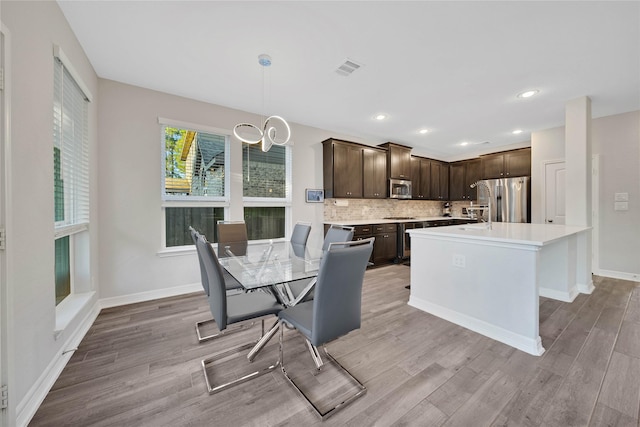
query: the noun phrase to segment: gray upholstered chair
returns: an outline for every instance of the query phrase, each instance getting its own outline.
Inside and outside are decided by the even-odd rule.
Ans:
[[[338,242],[348,242],[352,240],[354,232],[354,227],[343,226],[339,225],[331,225],[326,234],[324,240],[322,250],[326,251],[331,243]]]
[[[353,239],[354,227],[343,226],[339,225],[332,225],[327,231],[323,244],[323,251],[326,251],[331,243],[342,242],[348,242]],[[313,299],[314,289],[309,290],[309,280],[301,280],[288,283],[285,289],[286,291],[292,299],[296,299],[301,293],[306,292],[304,299],[306,301]],[[310,280],[315,281],[315,278]]]
[[[345,405],[351,402],[365,393],[367,389],[343,367],[327,352],[325,344],[359,328],[361,324],[361,306],[362,286],[365,272],[373,247],[374,237],[352,242],[340,242],[331,244],[322,259],[315,289],[314,299],[282,310],[278,316],[280,320],[280,352],[279,361],[284,376],[307,400],[323,420]],[[315,347],[322,346],[327,357],[348,379],[356,384],[356,392],[343,400],[337,405],[326,411],[321,411],[287,373],[284,362],[284,323],[297,329]]]
[[[218,254],[220,258],[233,255],[240,256],[246,255],[248,240],[248,235],[245,221],[217,221],[217,228]]]
[[[223,269],[225,287],[227,291],[234,291],[238,292],[244,289],[242,285],[232,276],[227,271]],[[221,335],[222,334],[218,333],[207,335],[203,335],[201,329],[203,325],[216,321],[213,319],[209,319],[207,320],[197,322],[195,327],[198,339],[200,343],[213,339]],[[208,280],[202,257],[200,251],[196,250],[199,262],[201,277],[201,282],[205,293],[208,299],[210,293]],[[194,228],[190,226],[189,229],[195,247],[197,247],[197,240],[200,235]],[[246,329],[247,325],[242,325],[242,327],[232,331],[234,332]]]
[[[262,331],[264,335],[264,317],[277,314],[283,308],[272,295],[264,292],[256,292],[227,295],[224,283],[223,269],[211,246],[204,236],[199,236],[197,240],[196,245],[202,256],[204,266],[208,280],[210,293],[209,298],[210,310],[221,333],[226,329],[228,325],[249,320],[261,318],[262,322]],[[218,392],[274,370],[278,364],[273,364],[266,368],[244,376],[239,379],[218,385],[213,385],[207,372],[207,368],[220,358],[227,356],[229,352],[225,352],[224,354],[203,359],[201,363],[208,391],[211,395]],[[255,341],[232,349],[234,352],[246,350],[254,346]]]
[[[290,240],[292,245],[306,246],[307,241],[311,230],[311,223],[299,222],[295,224]]]

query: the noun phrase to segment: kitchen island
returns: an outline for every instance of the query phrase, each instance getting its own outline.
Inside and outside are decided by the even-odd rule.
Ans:
[[[539,334],[539,295],[570,302],[580,293],[591,293],[593,287],[587,261],[591,227],[513,223],[494,223],[491,230],[485,224],[463,225],[410,230],[412,252],[410,305],[534,355],[541,355],[544,351]]]

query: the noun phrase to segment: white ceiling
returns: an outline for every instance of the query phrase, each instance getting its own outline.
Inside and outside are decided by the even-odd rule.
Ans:
[[[531,132],[563,125],[565,102],[584,95],[591,97],[593,118],[640,109],[640,2],[589,1],[549,2],[441,2],[359,1],[349,2],[139,1],[57,1],[100,77],[255,113],[281,115],[289,121],[363,138],[372,145],[392,141],[414,147],[414,152],[447,160],[528,140]],[[266,70],[268,94],[263,108],[262,69],[257,58],[260,53],[270,54],[274,64]],[[364,65],[347,78],[334,71],[348,58]],[[519,100],[515,95],[530,88],[539,89],[537,97]],[[383,111],[389,119],[377,123],[372,116]],[[460,141],[491,144],[460,147]],[[417,133],[423,126],[431,131],[425,135]],[[522,135],[512,135],[513,129],[523,129]]]

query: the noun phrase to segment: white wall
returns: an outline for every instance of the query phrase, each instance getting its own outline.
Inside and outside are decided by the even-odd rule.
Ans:
[[[10,373],[9,383],[11,412],[24,422],[34,404],[38,405],[36,393],[44,391],[51,372],[64,366],[63,351],[71,338],[82,328],[81,317],[74,319],[56,340],[54,336],[56,317],[54,277],[53,168],[52,154],[53,140],[53,43],[60,45],[87,86],[94,96],[98,93],[97,76],[68,25],[56,2],[24,2],[2,1],[2,22],[11,33],[11,82],[12,95],[10,109],[11,116],[10,156],[7,161],[11,166],[10,184],[7,205],[9,221],[7,225],[8,302],[11,310],[8,358]],[[97,223],[96,180],[97,102],[89,105],[91,186],[91,220]],[[88,288],[94,287],[97,270],[97,234],[92,227],[89,242],[91,283]]]
[[[601,274],[627,278],[624,273],[635,275],[635,280],[640,281],[640,111],[600,118],[593,121],[592,129],[593,155],[600,155],[599,198],[599,215],[600,263],[599,267]],[[625,191],[629,196],[629,211],[614,211],[614,195]]]
[[[560,160],[564,161],[565,154],[564,143],[565,133],[563,127],[531,133],[531,180],[532,184],[531,193],[531,197],[532,223],[545,223],[543,183],[544,185],[545,162],[553,160]]]
[[[238,122],[259,123],[259,116],[223,107],[106,80],[99,79],[99,201],[101,209],[100,234],[100,293],[102,298],[113,304],[168,292],[179,292],[181,287],[199,283],[199,272],[195,251],[173,256],[160,256],[162,223],[161,218],[161,138],[158,117],[187,122],[231,131]],[[293,221],[311,221],[313,226],[309,244],[320,244],[323,234],[323,204],[304,202],[305,188],[322,188],[322,141],[330,137],[342,138],[356,142],[366,142],[346,135],[339,135],[318,129],[291,123],[293,144],[293,200],[292,205]],[[232,180],[237,180],[242,173],[240,161],[232,162]],[[232,155],[240,156],[240,143],[232,138],[231,145]],[[231,197],[242,198],[241,194],[232,192]]]
[[[640,110],[622,114],[592,119],[592,154],[600,156],[599,176],[592,179],[599,182],[599,193],[597,203],[599,211],[598,227],[599,233],[598,251],[599,265],[593,265],[593,270],[597,274],[640,281],[640,191]],[[544,223],[543,203],[544,161],[564,159],[564,127],[532,132],[532,222]],[[614,195],[618,192],[627,192],[629,196],[629,211],[614,211]]]

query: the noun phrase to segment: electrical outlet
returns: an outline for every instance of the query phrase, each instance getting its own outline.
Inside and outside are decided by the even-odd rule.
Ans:
[[[452,266],[460,268],[466,268],[466,260],[464,255],[462,255],[454,254],[452,260]]]

